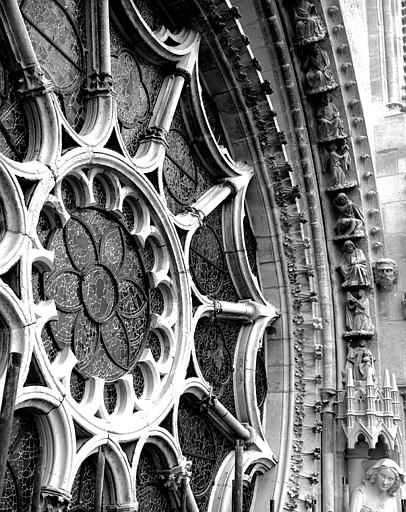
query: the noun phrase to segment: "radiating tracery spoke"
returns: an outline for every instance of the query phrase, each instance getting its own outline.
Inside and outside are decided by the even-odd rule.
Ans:
[[[46,273],[44,281],[45,298],[54,300],[59,313],[58,321],[52,323],[52,332],[59,348],[70,346],[78,360],[77,368],[85,377],[96,376],[109,381],[117,378],[131,369],[137,361],[148,337],[150,308],[149,303],[149,292],[144,265],[139,251],[123,226],[107,214],[95,209],[84,208],[73,213],[64,228],[57,229],[49,238],[48,249],[55,251],[56,271]]]

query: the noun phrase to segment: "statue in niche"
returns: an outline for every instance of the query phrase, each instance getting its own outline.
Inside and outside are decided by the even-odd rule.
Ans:
[[[393,259],[387,258],[382,258],[377,260],[373,268],[375,282],[380,289],[387,290],[391,290],[398,279],[399,270],[397,264]]]
[[[376,359],[370,349],[366,345],[366,340],[360,340],[359,345],[355,347],[350,347],[348,351],[346,364],[345,369],[347,373],[349,367],[353,368],[352,369],[353,377],[356,380],[366,380],[368,368],[372,369],[373,380],[375,380],[375,368],[374,364]]]
[[[308,55],[304,63],[304,69],[306,73],[306,80],[309,87],[307,91],[308,94],[314,94],[330,90],[336,88],[337,84],[334,79],[330,66],[330,60],[326,51],[322,50],[320,46],[316,43],[311,47]]]
[[[362,213],[357,205],[352,201],[348,197],[345,193],[339,193],[333,202],[335,207],[339,213],[339,217],[334,229],[338,237],[358,237],[366,235],[363,229],[364,221]]]
[[[347,136],[344,132],[343,122],[340,118],[340,114],[338,109],[332,100],[332,95],[328,92],[321,100],[321,104],[317,110],[317,117],[319,138],[320,142],[326,142],[338,139],[346,138]]]
[[[316,12],[315,7],[312,3],[306,0],[296,0],[294,7],[294,19],[296,30],[296,36],[298,45],[303,45],[323,39],[326,33],[326,28]]]
[[[348,331],[357,332],[361,331],[369,333],[374,333],[374,327],[371,321],[369,299],[364,289],[360,289],[358,292],[358,298],[348,290],[346,300],[346,327]]]
[[[350,153],[349,152],[349,145],[343,144],[340,149],[335,142],[331,142],[327,148],[329,155],[326,164],[325,171],[331,175],[330,185],[328,190],[340,190],[338,189],[353,187],[356,182],[347,182],[346,177],[351,170],[351,166],[352,162]]]
[[[398,508],[398,504],[395,495],[396,491],[404,484],[404,474],[402,470],[396,462],[387,458],[376,460],[373,464],[366,472],[364,479],[360,487],[353,492],[351,499],[350,512],[397,512]],[[363,461],[364,470],[366,465],[371,463],[371,461]]]
[[[342,288],[350,287],[359,288],[365,288],[370,287],[371,284],[369,279],[365,256],[362,250],[356,247],[354,243],[351,240],[347,240],[343,245],[343,254],[341,258],[339,266],[337,268],[340,272],[344,280],[342,284]]]

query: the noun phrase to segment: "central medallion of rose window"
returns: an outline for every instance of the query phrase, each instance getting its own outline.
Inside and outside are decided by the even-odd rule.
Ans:
[[[58,322],[52,322],[50,327],[54,341],[60,350],[69,346],[78,360],[76,368],[84,377],[96,376],[111,381],[130,371],[136,363],[144,347],[148,335],[150,310],[149,303],[149,288],[143,260],[133,238],[122,224],[112,216],[93,208],[83,208],[73,213],[63,228],[55,228],[48,239],[47,249],[54,252],[54,270],[43,274],[44,299],[54,299],[58,313]]]

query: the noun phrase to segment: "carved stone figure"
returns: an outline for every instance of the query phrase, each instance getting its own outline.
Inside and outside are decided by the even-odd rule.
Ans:
[[[397,500],[394,495],[400,486],[404,484],[404,474],[402,470],[395,461],[385,458],[377,461],[367,470],[364,480],[360,487],[354,491],[351,499],[350,512],[397,512],[398,508]],[[364,461],[368,463],[371,461]]]
[[[329,155],[326,164],[325,172],[329,173],[331,177],[330,185],[327,190],[332,191],[355,186],[355,181],[347,181],[347,175],[351,170],[351,166],[352,160],[349,151],[349,147],[346,143],[339,149],[335,142],[330,142],[327,148]]]
[[[372,370],[373,379],[375,380],[375,368],[374,364],[376,359],[369,348],[366,345],[365,340],[361,340],[359,346],[349,348],[347,356],[346,372],[350,366],[352,369],[353,376],[355,380],[366,380],[367,376],[367,371],[370,367]]]
[[[326,31],[325,27],[320,18],[316,13],[314,5],[310,2],[306,0],[297,0],[294,9],[294,19],[296,31],[297,44],[302,45],[317,41],[324,38]]]
[[[341,121],[339,111],[335,104],[333,103],[331,94],[326,94],[322,99],[317,111],[317,116],[319,139],[322,142],[330,141],[347,137],[344,131],[342,120]]]
[[[393,259],[387,258],[382,258],[377,260],[373,268],[375,282],[378,287],[384,290],[391,290],[398,279],[398,275],[399,271],[396,263]]]
[[[364,221],[362,213],[356,204],[348,198],[348,196],[344,193],[339,193],[333,202],[335,207],[339,213],[339,217],[335,227],[335,231],[338,237],[357,237],[364,236],[365,234],[363,229]]]
[[[334,79],[330,66],[330,61],[327,53],[316,43],[311,49],[304,63],[304,67],[306,74],[306,79],[308,86],[307,94],[314,94],[326,91],[331,90],[337,87],[337,84]]]
[[[361,288],[365,288],[371,285],[366,264],[366,259],[362,250],[356,247],[354,243],[350,240],[347,240],[343,245],[343,252],[338,269],[344,279],[342,286],[344,288],[348,287]]]
[[[360,289],[358,292],[358,298],[354,296],[351,292],[347,292],[346,313],[346,327],[348,331],[355,332],[365,332],[373,334],[374,332],[374,327],[371,321],[369,300],[364,289]]]

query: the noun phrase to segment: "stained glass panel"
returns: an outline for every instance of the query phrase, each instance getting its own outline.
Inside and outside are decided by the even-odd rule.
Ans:
[[[34,483],[37,477],[37,469],[39,464],[40,454],[40,440],[34,416],[24,411],[15,415],[5,477],[3,497],[0,502],[0,512],[22,512],[31,508]]]
[[[244,482],[243,493],[243,512],[250,512],[253,501],[254,494],[255,488],[255,477],[250,481]]]
[[[258,275],[257,266],[257,259],[256,261],[257,253],[257,246],[256,239],[251,227],[248,217],[246,215],[243,222],[244,236],[245,247],[250,267],[254,275]]]
[[[151,118],[158,94],[163,82],[164,74],[159,67],[148,62],[139,55],[135,55],[127,49],[126,41],[111,27],[112,73],[114,86],[117,94],[118,117],[121,128],[121,133],[123,140],[130,155],[134,157]]]
[[[208,317],[203,317],[199,321],[196,327],[194,338],[196,354],[197,359],[204,378],[213,386],[213,392],[222,403],[233,414],[235,414],[235,406],[233,380],[233,360],[241,325],[238,321],[233,321]]]
[[[218,296],[221,291],[225,277],[226,269],[226,265],[221,242],[212,228],[208,225],[204,225],[197,230],[193,237],[190,247],[190,266],[193,277],[200,291],[204,294],[210,296]]]
[[[180,205],[185,206],[190,204],[196,199],[197,181],[197,170],[191,150],[187,141],[181,132],[171,129],[168,135],[168,142],[169,146],[163,168],[163,175],[167,192],[174,201]]]
[[[132,373],[133,375],[133,387],[136,397],[139,398],[142,396],[144,388],[144,378],[143,374],[141,370],[138,366],[135,366]]]
[[[100,179],[96,177],[93,181],[93,193],[95,200],[98,205],[99,206],[103,208],[106,207],[107,199],[106,191],[104,185]]]
[[[256,368],[255,373],[255,377],[256,397],[257,403],[262,419],[263,415],[268,383],[266,370],[264,349],[261,347],[257,352]]]
[[[50,322],[50,330],[46,331],[43,339],[49,354],[70,345],[78,360],[77,369],[84,377],[95,376],[112,381],[133,367],[147,340],[149,324],[149,287],[140,251],[129,236],[124,226],[108,214],[96,209],[84,208],[76,211],[62,228],[54,228],[45,248],[55,251],[54,271],[42,274],[44,290],[42,300],[54,299],[59,314],[58,321]],[[65,195],[69,204],[72,194]]]
[[[163,173],[165,189],[165,195],[168,206],[172,213],[176,215],[187,210],[190,205],[206,191],[216,184],[216,180],[207,170],[203,162],[192,146],[194,142],[190,136],[183,116],[182,103],[182,99],[176,110],[168,136],[168,140],[169,146],[163,168]]]
[[[216,209],[205,219],[205,223],[195,232],[190,245],[190,269],[195,282],[200,292],[205,295],[219,299],[230,301],[237,301],[239,298],[232,281],[227,265],[223,243],[221,209]]]
[[[9,158],[22,161],[27,153],[28,145],[28,122],[21,104],[17,99],[14,83],[11,72],[11,67],[8,63],[4,51],[0,57],[0,152]]]
[[[170,512],[174,510],[171,506],[167,493],[153,458],[145,449],[141,455],[138,463],[136,480],[137,484],[137,496],[139,504],[139,512]]]
[[[211,491],[217,471],[228,452],[233,449],[232,444],[218,431],[214,428],[206,417],[191,406],[186,399],[182,398],[179,404],[178,417],[178,432],[180,445],[183,453],[187,459],[192,461],[193,472],[191,480],[191,487],[199,508],[202,512],[206,510]]]
[[[86,379],[79,373],[73,370],[71,375],[70,384],[70,389],[72,397],[78,402],[82,400],[84,396],[86,387]]]
[[[117,405],[117,398],[118,398],[116,385],[113,383],[106,383],[104,387],[104,402],[106,409],[109,414],[113,413]]]
[[[96,479],[96,463],[93,457],[88,457],[81,465],[75,477],[72,487],[72,497],[70,506],[70,510],[79,512],[94,512],[95,491]]]
[[[78,131],[82,128],[84,117],[84,92],[82,88],[85,76],[84,69],[84,47],[86,43],[84,26],[85,12],[83,0],[70,0],[63,5],[56,0],[44,0],[40,3],[35,0],[21,0],[20,6],[32,44],[42,68],[49,79],[53,82],[61,100],[61,106],[70,124]]]
[[[152,312],[158,315],[162,315],[164,311],[164,298],[162,293],[160,289],[158,288],[154,288],[156,289],[151,290],[151,312]]]

